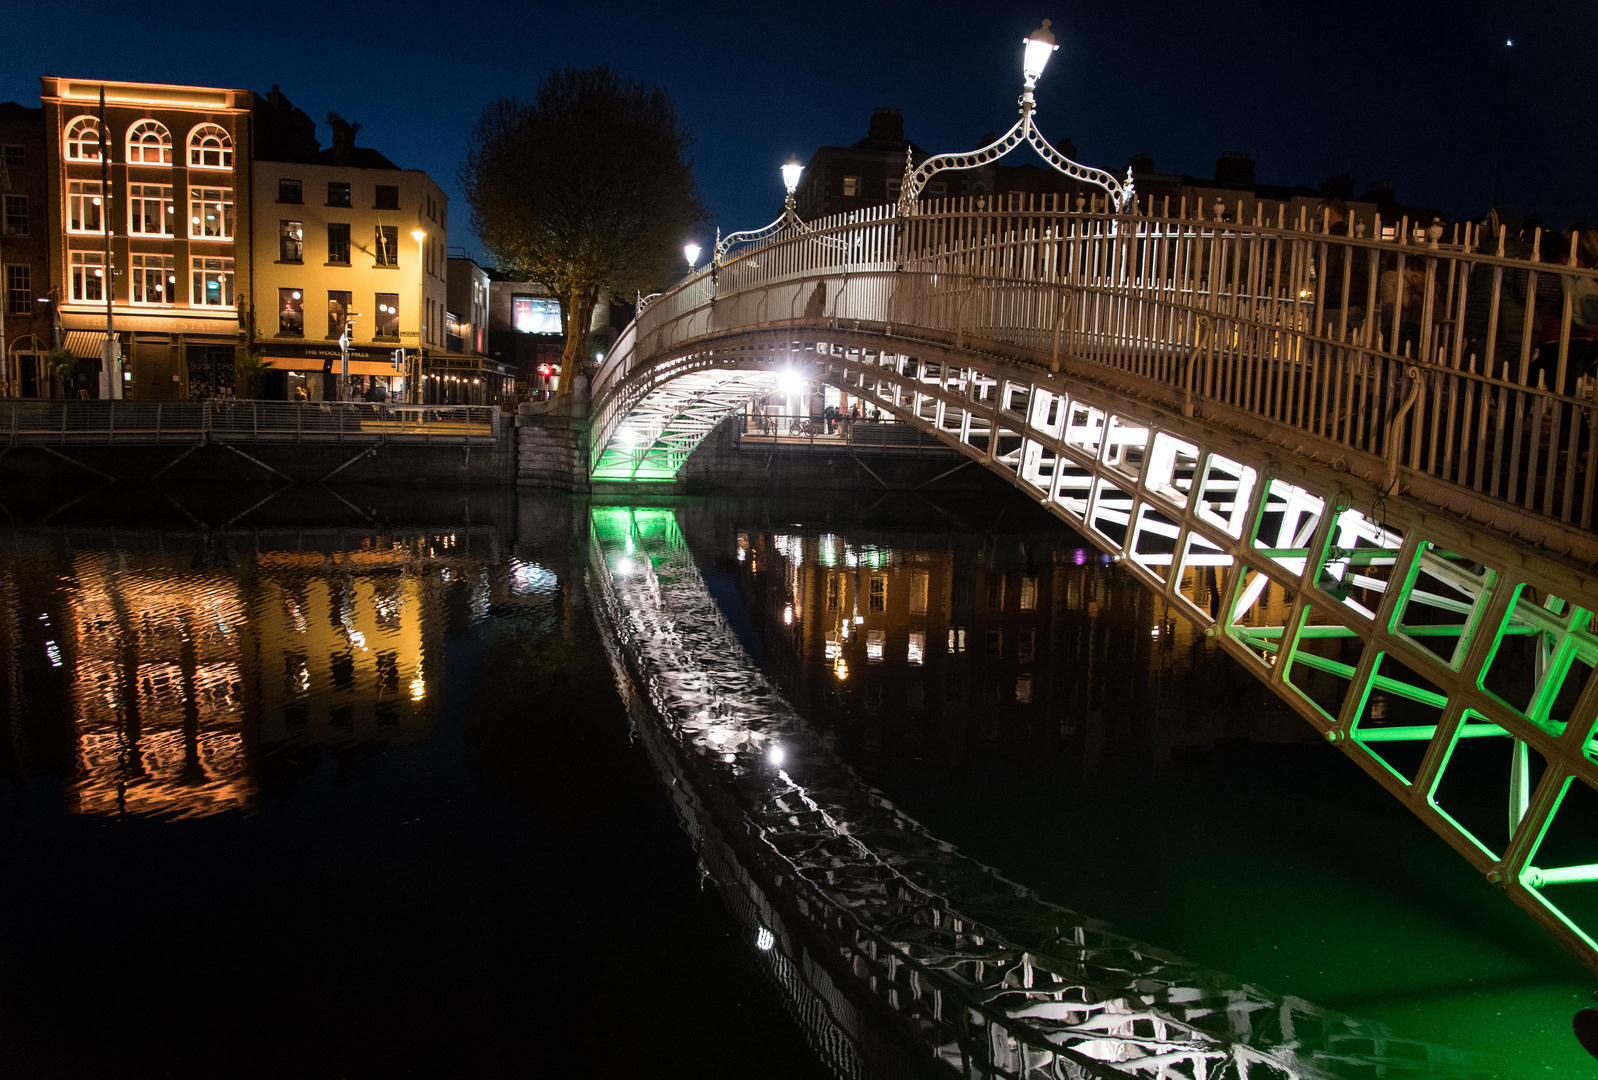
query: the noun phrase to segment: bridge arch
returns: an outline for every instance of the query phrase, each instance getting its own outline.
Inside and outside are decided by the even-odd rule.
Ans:
[[[1187,218],[1149,200],[1123,214],[1030,204],[1008,213],[943,202],[910,214],[887,207],[836,217],[739,252],[644,304],[593,381],[592,462],[596,479],[672,475],[715,422],[790,370],[846,388],[981,462],[1072,526],[1203,629],[1596,971],[1598,927],[1559,902],[1575,884],[1598,894],[1598,853],[1567,842],[1572,792],[1598,803],[1598,649],[1593,512],[1597,474],[1573,451],[1594,420],[1592,405],[1465,356],[1471,281],[1515,266],[1466,234],[1458,245],[1333,238],[1298,223]],[[1499,821],[1468,821],[1451,799],[1485,746]],[[1354,325],[1346,268],[1356,259],[1397,288],[1392,304]],[[1433,283],[1423,304],[1405,305],[1406,266]]]

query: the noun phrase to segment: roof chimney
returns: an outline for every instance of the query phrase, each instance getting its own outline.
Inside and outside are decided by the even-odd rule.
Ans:
[[[869,142],[902,146],[905,140],[901,109],[886,107],[876,107],[872,113],[868,136]]]
[[[348,121],[335,112],[329,111],[326,119],[332,130],[332,140],[331,151],[334,162],[338,164],[346,163],[354,150],[355,137],[362,125],[358,122]]]
[[[1214,180],[1217,185],[1236,188],[1252,189],[1255,185],[1255,165],[1249,153],[1241,151],[1223,151],[1222,156],[1216,161]]]

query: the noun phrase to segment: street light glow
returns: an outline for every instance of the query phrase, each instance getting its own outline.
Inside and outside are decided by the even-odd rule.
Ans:
[[[1025,50],[1023,67],[1026,87],[1030,88],[1034,86],[1046,67],[1051,55],[1058,48],[1050,28],[1052,20],[1044,19],[1041,26],[1024,40]]]
[[[795,155],[791,154],[789,159],[780,169],[787,192],[791,195],[795,192],[804,167],[799,161]]]
[[[419,228],[411,231],[410,235],[419,242],[426,238],[427,233]]]
[[[690,242],[685,245],[683,250],[689,266],[690,272],[693,268],[702,248],[696,243]]]

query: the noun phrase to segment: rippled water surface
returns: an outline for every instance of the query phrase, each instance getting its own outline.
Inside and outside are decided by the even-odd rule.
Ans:
[[[1010,939],[1029,988],[1068,944],[1100,989],[1123,977],[1121,1042],[1054,1033],[1091,1057],[1147,1053],[1133,1013],[1167,1026],[1160,1038],[1302,1055],[1308,1075],[1376,1075],[1364,1046],[1374,1032],[1438,1063],[1413,1075],[1581,1076],[1598,1072],[1567,1035],[1589,986],[1583,972],[1438,840],[1252,680],[1077,539],[1024,506],[843,498],[799,504],[727,499],[599,509],[561,499],[294,492],[262,507],[231,492],[113,493],[68,506],[13,498],[0,540],[0,727],[0,1076],[625,1074],[665,1070],[727,1076],[817,1076],[852,1067],[807,1011],[805,959],[898,948],[936,984],[931,957]],[[786,873],[814,892],[792,927],[760,912],[759,891]],[[1193,1003],[1215,993],[1301,1025],[1215,1026]],[[971,1030],[927,1022],[928,1039],[956,1067]],[[849,947],[830,940],[829,905],[852,911]],[[971,988],[995,977],[981,965],[959,976]]]

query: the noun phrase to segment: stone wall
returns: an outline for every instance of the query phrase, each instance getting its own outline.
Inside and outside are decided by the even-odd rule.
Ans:
[[[516,419],[517,462],[516,484],[523,487],[583,493],[589,492],[590,420],[588,416],[587,380],[580,376],[575,379],[572,393],[542,402],[530,402],[520,405]]]

